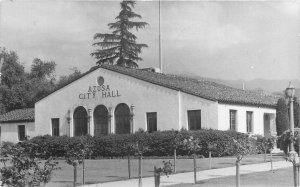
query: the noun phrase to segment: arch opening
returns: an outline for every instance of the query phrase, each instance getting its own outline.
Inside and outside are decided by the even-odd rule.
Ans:
[[[108,121],[108,112],[107,108],[103,105],[100,105],[96,107],[94,111],[94,136],[98,136],[105,135],[109,134]]]
[[[130,125],[130,109],[127,104],[122,103],[118,105],[115,110],[115,133],[118,134],[129,134],[131,132]]]
[[[87,135],[88,129],[88,116],[87,112],[84,107],[80,106],[76,108],[73,115],[74,123],[74,136],[82,136]]]

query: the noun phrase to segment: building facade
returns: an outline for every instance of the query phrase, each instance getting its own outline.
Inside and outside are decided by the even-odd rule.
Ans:
[[[172,75],[157,73],[149,70],[133,69],[106,65],[94,67],[76,80],[56,90],[49,95],[38,101],[35,105],[35,135],[60,135],[77,136],[89,134],[93,136],[97,136],[114,133],[119,134],[132,133],[141,129],[151,132],[159,130],[182,129],[195,130],[203,128],[209,128],[223,130],[235,130],[241,132],[252,134],[259,134],[267,136],[271,133],[276,133],[276,126],[275,122],[276,114],[276,106],[277,98],[249,91],[241,90],[233,88],[204,79],[198,80]]]

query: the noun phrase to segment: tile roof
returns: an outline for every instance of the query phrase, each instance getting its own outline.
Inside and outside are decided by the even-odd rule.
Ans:
[[[179,91],[206,99],[214,101],[218,101],[219,103],[238,104],[243,105],[262,106],[275,108],[277,103],[278,97],[271,95],[262,94],[254,91],[245,90],[234,88],[205,79],[194,79],[181,76],[168,74],[158,73],[146,70],[129,68],[117,66],[107,65],[102,65],[93,67],[87,72],[83,74],[76,79],[52,91],[49,95],[67,85],[94,71],[99,68],[102,68],[129,76],[154,84],[162,86]],[[39,100],[41,100],[48,96],[45,96]]]
[[[29,122],[34,121],[34,108],[28,108],[24,109],[19,109],[11,111],[2,115],[0,115],[0,123],[19,122]]]
[[[218,101],[220,103],[238,104],[260,106],[275,107],[278,99],[276,96],[262,94],[254,91],[245,90],[233,88],[228,86],[213,82],[203,78],[199,80],[175,75],[166,74],[158,73],[137,69],[126,68],[117,66],[106,65],[102,65],[101,67],[109,70],[130,76],[135,78],[166,87],[177,90],[206,99],[214,101]]]

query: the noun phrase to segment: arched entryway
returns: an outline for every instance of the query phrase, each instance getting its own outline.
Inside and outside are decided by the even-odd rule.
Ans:
[[[107,135],[109,133],[108,130],[108,112],[107,108],[103,105],[100,105],[96,107],[94,111],[94,136]]]
[[[129,134],[131,132],[130,125],[130,110],[128,106],[126,104],[122,103],[118,105],[115,110],[115,133],[118,134]]]
[[[88,115],[87,112],[84,107],[80,106],[81,107],[76,108],[74,112],[73,119],[74,117],[74,136],[78,136],[87,135],[88,125],[88,118],[87,120]]]

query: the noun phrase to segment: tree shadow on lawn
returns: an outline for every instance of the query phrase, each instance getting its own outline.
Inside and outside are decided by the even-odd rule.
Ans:
[[[216,168],[222,168],[227,167],[234,166],[234,162],[224,162],[216,164],[219,166]]]
[[[104,177],[111,178],[115,178],[117,180],[125,180],[129,178],[125,177],[116,176],[110,175],[112,176],[106,176]]]

